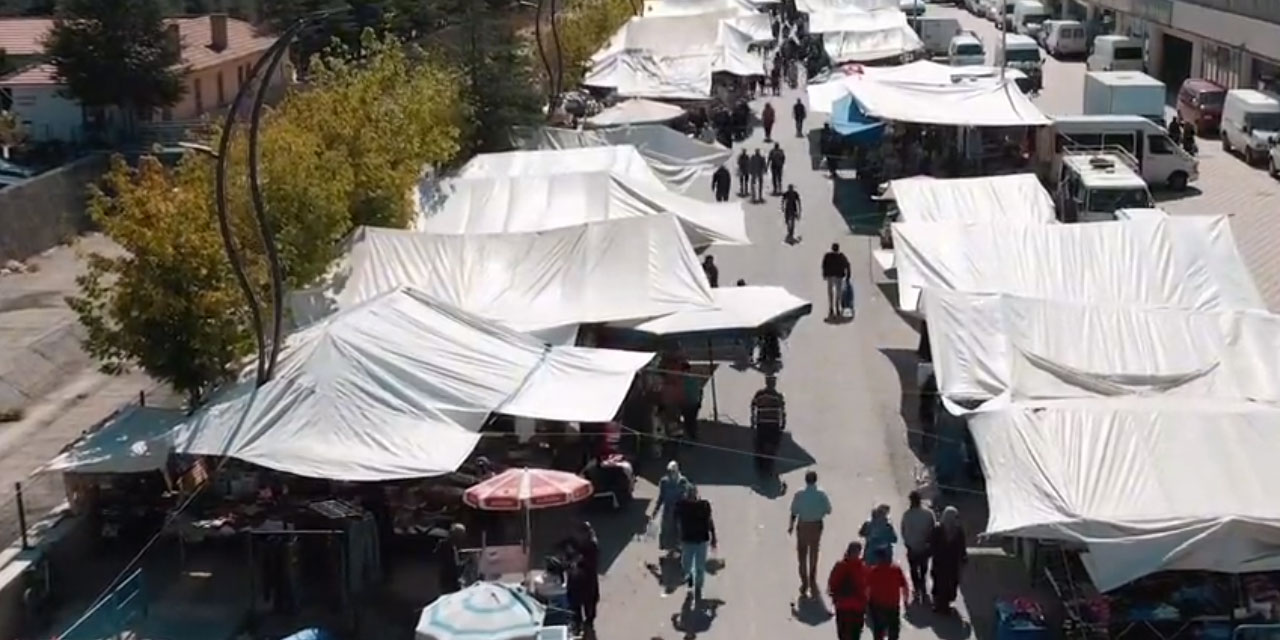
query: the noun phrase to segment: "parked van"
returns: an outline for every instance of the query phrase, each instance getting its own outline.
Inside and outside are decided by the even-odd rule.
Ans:
[[[996,61],[996,66],[1002,66],[1020,71],[1027,75],[1027,85],[1023,88],[1024,92],[1032,92],[1039,91],[1043,85],[1043,78],[1042,73],[1043,61],[1038,44],[1028,36],[1018,34],[1006,33],[1000,36],[1004,38],[1004,45],[1001,50],[1004,58]]]
[[[1018,0],[1015,6],[1012,32],[1027,35],[1035,38],[1042,28],[1043,23],[1050,18],[1050,13],[1040,0]]]
[[[1137,161],[1139,173],[1147,184],[1166,186],[1176,191],[1184,190],[1188,183],[1198,180],[1198,161],[1169,136],[1165,128],[1145,117],[1132,115],[1089,115],[1055,117],[1051,128],[1054,140],[1037,140],[1037,148],[1042,150],[1053,149],[1057,155],[1075,148],[1099,148],[1122,149]],[[1047,160],[1042,156],[1039,161]]]
[[[1066,223],[1111,221],[1117,219],[1117,212],[1126,209],[1148,209],[1154,207],[1153,199],[1144,181],[1136,174],[1131,165],[1132,159],[1120,154],[1088,152],[1067,154],[1062,161],[1055,194],[1055,202],[1060,220]]]
[[[1145,66],[1143,42],[1139,39],[1118,35],[1105,35],[1094,38],[1094,53],[1087,58],[1087,71],[1143,71]]]
[[[1217,132],[1219,125],[1226,93],[1226,89],[1208,80],[1195,78],[1185,80],[1178,93],[1176,111],[1179,118],[1184,121],[1193,123],[1200,134]]]
[[[985,6],[982,0],[964,0],[964,6],[971,14],[979,16],[985,16]]]
[[[1074,20],[1046,20],[1039,34],[1039,40],[1049,54],[1056,57],[1069,56],[1082,56],[1088,52],[1088,46],[1086,32],[1083,24]]]
[[[1248,164],[1260,163],[1265,159],[1274,140],[1280,133],[1280,100],[1274,95],[1250,89],[1235,89],[1226,93],[1221,117],[1220,132],[1223,149],[1228,152],[1239,150]]]
[[[966,31],[952,37],[948,49],[949,64],[954,66],[986,65],[986,54],[981,40],[972,32]]]

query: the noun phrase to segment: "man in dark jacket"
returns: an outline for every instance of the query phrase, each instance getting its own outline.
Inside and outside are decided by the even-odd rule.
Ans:
[[[737,158],[737,173],[739,185],[739,197],[745,197],[749,195],[750,165],[750,157],[744,147]]]
[[[731,188],[732,178],[730,172],[726,165],[722,165],[713,173],[712,180],[712,188],[717,202],[728,202]]]
[[[772,141],[771,134],[776,118],[776,114],[771,103],[766,103],[761,114],[761,121],[765,136],[765,143]]]
[[[684,499],[678,502],[675,508],[675,514],[678,521],[681,546],[681,559],[686,585],[691,588],[695,602],[701,601],[706,572],[706,562],[709,548],[717,547],[717,536],[711,506],[708,501],[700,497],[695,486],[689,483]]]
[[[838,243],[833,243],[829,252],[824,255],[822,262],[822,276],[827,286],[828,308],[828,318],[837,317],[842,311],[841,300],[844,284],[851,274],[851,269],[849,261],[840,250]]]
[[[756,149],[755,153],[750,158],[749,166],[750,172],[750,181],[752,201],[758,203],[764,201],[763,192],[763,182],[767,167],[767,160],[761,153],[760,149]]]
[[[795,124],[796,137],[800,138],[804,136],[804,121],[807,115],[807,110],[801,99],[798,97],[793,107],[793,117]]]
[[[775,143],[773,148],[768,155],[767,161],[771,179],[771,191],[773,195],[780,195],[782,191],[783,170],[786,159],[785,154],[778,143]]]
[[[820,152],[825,159],[830,177],[834,180],[837,176],[837,152],[838,142],[836,132],[831,128],[829,123],[824,123],[820,134],[819,141]]]

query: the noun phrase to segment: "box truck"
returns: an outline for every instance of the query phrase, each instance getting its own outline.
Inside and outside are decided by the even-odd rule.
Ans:
[[[1085,77],[1084,92],[1084,115],[1136,115],[1148,118],[1163,125],[1166,91],[1163,83],[1143,73],[1134,71],[1120,72],[1088,72]]]

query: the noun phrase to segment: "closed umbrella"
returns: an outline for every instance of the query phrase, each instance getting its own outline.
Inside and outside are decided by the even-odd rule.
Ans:
[[[521,468],[508,470],[473,486],[464,493],[463,499],[466,504],[478,509],[492,511],[523,511],[525,523],[524,541],[526,557],[530,548],[531,526],[530,510],[568,505],[579,502],[591,496],[593,488],[590,482],[576,474],[546,469]]]
[[[480,582],[460,591],[442,596],[423,610],[415,631],[415,640],[534,640],[542,626],[546,608],[521,588],[488,582]]]

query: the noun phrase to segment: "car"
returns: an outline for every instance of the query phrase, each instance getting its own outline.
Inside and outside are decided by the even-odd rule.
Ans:
[[[38,173],[33,169],[22,166],[5,159],[0,159],[0,176],[12,178],[25,179],[33,177]]]
[[[1176,113],[1181,121],[1194,123],[1198,133],[1203,134],[1217,132],[1227,91],[1224,87],[1206,79],[1190,78],[1183,82],[1177,96]]]

